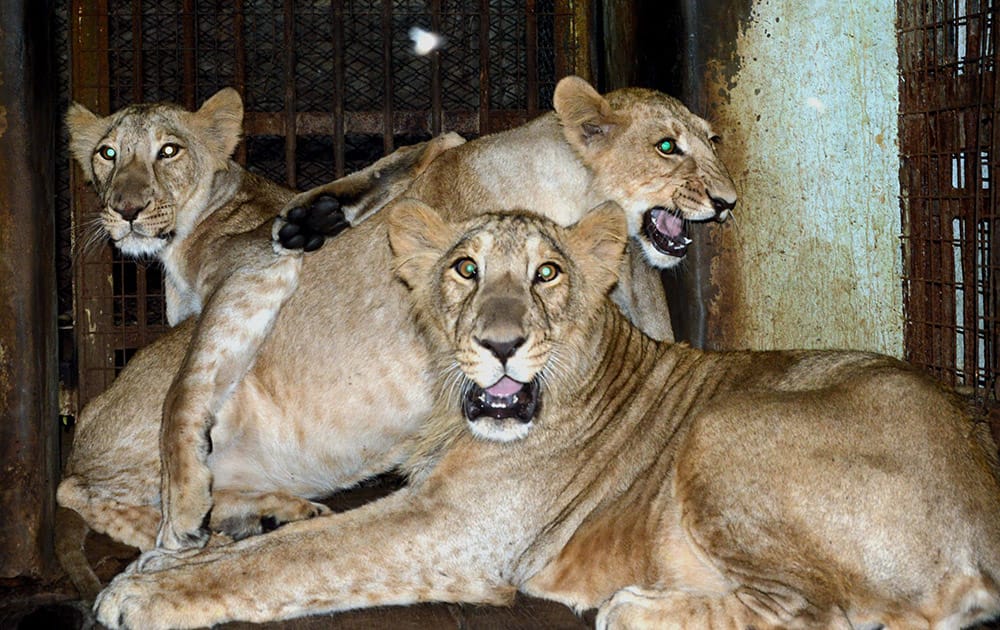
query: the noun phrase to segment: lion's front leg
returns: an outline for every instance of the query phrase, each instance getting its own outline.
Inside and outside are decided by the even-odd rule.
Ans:
[[[496,604],[509,603],[515,590],[503,577],[502,560],[470,515],[450,512],[441,504],[422,507],[409,501],[410,493],[405,490],[381,501],[344,513],[290,524],[271,533],[182,557],[165,555],[146,567],[149,572],[135,571],[118,576],[95,603],[99,621],[112,628],[182,628],[206,626],[233,620],[260,622],[365,607],[409,604],[424,601],[476,602]]]
[[[314,251],[322,246],[326,238],[335,236],[348,227],[359,224],[399,197],[440,153],[466,142],[457,133],[446,133],[428,141],[400,148],[362,170],[296,195],[281,212],[275,221],[273,235],[276,249]]]
[[[283,304],[297,287],[301,262],[301,256],[276,256],[261,268],[241,270],[216,291],[203,311],[183,365],[167,395],[160,435],[162,518],[157,536],[157,547],[171,551],[201,546],[208,540],[211,505],[212,477],[207,461],[212,448],[210,433],[217,414],[255,362],[259,348],[268,335]]]

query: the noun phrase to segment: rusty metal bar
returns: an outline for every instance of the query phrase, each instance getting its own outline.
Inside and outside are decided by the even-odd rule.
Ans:
[[[489,38],[490,4],[489,0],[480,0],[480,7],[479,58],[480,66],[479,79],[480,83],[479,88],[480,101],[479,106],[479,135],[485,135],[490,133],[490,73]]]
[[[382,0],[381,25],[383,61],[383,114],[384,120],[383,137],[384,153],[389,154],[393,149],[394,144],[393,131],[394,126],[393,107],[393,98],[394,90],[393,86],[392,53],[392,0]]]
[[[344,177],[346,169],[345,124],[344,108],[346,87],[344,57],[344,0],[332,0],[332,7],[333,28],[334,76],[333,128],[332,132],[334,147],[334,174],[336,178]]]
[[[285,59],[285,93],[284,97],[285,107],[285,152],[286,182],[289,187],[295,188],[297,179],[296,175],[297,131],[296,116],[295,67],[294,44],[295,46],[294,28],[295,13],[294,0],[284,0],[284,37]]]
[[[94,289],[109,286],[112,249],[108,246],[81,251],[77,241],[74,254],[74,283],[77,295],[74,302],[79,384],[77,394],[80,407],[105,389],[114,376],[100,371],[97,378],[86,368],[96,366],[103,370],[113,366],[114,350],[107,333],[114,330],[113,315],[114,308],[113,299],[105,293]],[[70,19],[71,71],[71,93],[72,99],[105,116],[110,112],[108,0],[73,0]],[[78,167],[73,164],[70,173],[72,200],[73,226],[85,225],[98,205],[96,197],[84,181]]]
[[[985,267],[983,274],[983,324],[987,333],[984,340],[985,382],[984,394],[994,401],[1000,400],[1000,237],[1000,154],[1000,86],[998,80],[1000,76],[1000,46],[997,42],[999,25],[996,12],[984,10],[980,21],[984,42],[988,41],[993,50],[987,50],[984,43],[980,66],[984,84],[992,88],[992,98],[988,100],[992,107],[988,120],[990,125],[989,144],[986,148],[987,167],[989,176],[988,215],[983,222],[991,239],[984,244],[981,254]],[[987,66],[991,67],[991,72],[986,71]],[[989,29],[989,37],[984,33]]]
[[[131,24],[132,24],[132,41],[134,77],[132,89],[132,98],[134,102],[142,102],[144,99],[144,87],[142,79],[143,75],[143,40],[142,17],[142,0],[133,0]]]
[[[34,0],[6,0],[0,18],[0,111],[4,111],[0,132],[0,209],[0,311],[0,459],[0,511],[4,515],[0,534],[0,578],[50,577],[53,570],[54,486],[58,477],[58,366],[56,317],[54,179],[48,169],[38,167],[55,163],[56,86],[51,47],[51,3]]]
[[[233,19],[234,37],[234,88],[239,92],[245,104],[247,99],[246,90],[246,56],[244,32],[245,27],[244,10],[244,0],[233,0],[233,7],[234,15]],[[235,158],[240,164],[245,165],[247,157],[247,148],[245,140],[238,145]]]
[[[537,15],[536,0],[526,0],[526,25],[525,42],[526,64],[526,104],[528,117],[533,118],[538,115],[539,107],[538,99],[539,95],[538,74],[538,52]]]
[[[436,136],[442,132],[443,126],[442,85],[440,51],[435,49],[431,54],[430,64],[431,68],[431,133]],[[430,6],[431,14],[431,31],[436,34],[440,34],[441,26],[441,0],[431,0]]]
[[[188,109],[194,109],[197,105],[197,79],[196,64],[197,36],[195,6],[194,0],[183,0],[181,14],[182,25],[183,85],[184,96],[183,103]]]

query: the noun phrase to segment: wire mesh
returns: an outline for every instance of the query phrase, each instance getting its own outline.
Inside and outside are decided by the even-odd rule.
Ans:
[[[58,9],[55,23],[65,39],[66,74],[63,101],[74,99],[103,115],[133,102],[169,100],[194,108],[222,87],[233,86],[242,94],[245,104],[244,137],[236,155],[249,169],[296,188],[309,188],[367,165],[397,146],[423,140],[448,129],[473,137],[521,123],[549,106],[554,82],[568,73],[588,74],[579,63],[585,0],[69,0]],[[76,347],[79,405],[104,390],[137,349],[166,330],[163,278],[158,265],[124,260],[109,246],[82,247],[92,230],[97,201],[66,163],[59,166],[66,175],[60,190],[65,226],[72,225],[73,238],[63,238],[63,251],[73,247],[73,265],[62,265],[61,307]],[[429,55],[415,55],[409,29],[415,27],[442,34],[445,45]]]
[[[1000,209],[995,178],[1000,152],[1000,93],[997,89],[996,17],[993,0],[900,0],[897,5],[900,66],[900,129],[904,272],[905,341],[907,358],[944,381],[993,400],[997,399],[998,329],[1000,250],[993,241],[1000,224]]]

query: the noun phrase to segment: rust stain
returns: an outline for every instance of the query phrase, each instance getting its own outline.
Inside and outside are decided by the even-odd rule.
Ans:
[[[897,91],[893,1],[878,0],[861,9],[850,5],[835,17],[817,5],[786,0],[757,0],[740,25],[736,43],[736,60],[709,65],[707,94],[717,94],[711,122],[723,132],[722,155],[742,195],[731,226],[711,232],[715,257],[710,270],[713,288],[709,304],[709,345],[716,347],[853,347],[901,355],[902,345],[898,195],[898,166],[896,129]]]

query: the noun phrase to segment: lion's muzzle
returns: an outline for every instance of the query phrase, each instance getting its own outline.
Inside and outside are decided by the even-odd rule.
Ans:
[[[471,422],[483,419],[505,420],[511,419],[526,423],[531,421],[538,411],[540,399],[540,391],[537,378],[528,383],[521,383],[504,375],[496,384],[485,389],[475,385],[470,387],[463,402],[463,411],[467,419]]]

